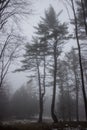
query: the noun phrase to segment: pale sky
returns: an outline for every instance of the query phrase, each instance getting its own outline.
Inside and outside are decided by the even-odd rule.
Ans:
[[[33,27],[33,26],[37,26],[37,22],[38,24],[40,20],[40,16],[44,17],[44,11],[48,8],[49,8],[50,5],[52,5],[56,12],[57,13],[59,13],[62,9],[63,11],[59,18],[62,21],[60,22],[65,22],[65,21],[69,22],[69,16],[68,16],[66,8],[65,9],[64,4],[62,4],[61,0],[33,0],[32,11],[33,9],[33,14],[29,16],[29,19],[28,17],[24,23],[24,20],[21,24],[22,32],[24,35],[25,36],[26,36],[29,41],[31,40],[32,36],[35,31]],[[9,75],[8,82],[11,83],[11,84],[14,89],[18,88],[22,85],[25,84],[28,79],[26,76],[27,75],[29,74],[27,74],[22,72],[20,73],[21,72],[17,73],[11,73],[11,72],[7,75]],[[11,71],[12,70],[16,67],[18,66],[16,65],[12,65],[11,67]],[[67,49],[71,47],[70,46],[66,46],[68,47],[65,49],[69,50]],[[70,15],[73,13],[69,10]],[[19,66],[18,67],[19,69]]]

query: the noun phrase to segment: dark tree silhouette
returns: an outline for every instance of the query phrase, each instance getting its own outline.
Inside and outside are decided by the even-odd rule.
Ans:
[[[38,24],[38,27],[34,27],[37,29],[37,36],[38,34],[41,41],[45,41],[45,40],[47,41],[49,50],[50,50],[48,54],[50,54],[50,57],[51,55],[54,61],[53,62],[53,93],[52,98],[51,111],[51,115],[54,122],[58,122],[55,112],[55,105],[56,89],[56,79],[57,67],[57,63],[58,57],[60,54],[60,50],[59,52],[58,47],[62,42],[67,34],[67,25],[65,23],[61,24],[58,19],[58,15],[55,12],[52,6],[51,5],[49,9],[45,11],[45,18],[41,18],[42,21]],[[52,43],[51,47],[50,48],[50,44],[48,43]]]

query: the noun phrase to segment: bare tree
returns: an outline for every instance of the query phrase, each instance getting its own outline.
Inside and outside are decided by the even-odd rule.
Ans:
[[[13,23],[17,24],[18,21],[23,20],[23,18],[27,16],[31,13],[31,9],[29,8],[30,6],[30,2],[26,1],[26,3],[24,0],[20,1],[22,0],[2,0],[0,4],[0,9],[1,7],[0,12],[0,32],[3,27],[4,27],[4,30],[7,30],[6,33],[5,33],[1,32],[1,37],[2,39],[2,35],[6,35],[7,32],[8,33],[11,29],[11,27],[8,27],[10,23],[11,25],[12,21]],[[3,53],[7,46],[8,42],[7,42],[9,38],[10,37],[8,34],[7,38],[8,37],[6,41],[6,42],[3,42],[3,46],[0,51],[0,60],[1,58]],[[6,24],[7,22],[7,26],[4,26]],[[15,28],[14,26],[13,28]]]
[[[0,4],[0,29],[2,29],[4,25],[5,24],[11,21],[9,21],[10,19],[14,22],[16,22],[20,19],[23,19],[24,16],[26,15],[26,16],[30,14],[31,12],[31,10],[30,5],[31,5],[30,1],[26,0],[28,1],[22,0],[2,0]]]
[[[11,64],[14,60],[14,59],[18,57],[18,54],[20,49],[19,49],[21,45],[21,42],[23,42],[23,38],[20,36],[18,36],[14,34],[12,34],[12,31],[7,37],[5,41],[4,48],[2,44],[2,49],[1,53],[0,57],[1,55],[0,60],[0,88],[3,84],[3,82],[6,76],[8,71]]]
[[[14,55],[15,53],[18,49],[20,45],[20,41],[22,43],[23,41],[21,40],[23,40],[21,36],[19,36],[18,32],[16,32],[17,28],[15,28],[14,24],[17,25],[18,23],[18,21],[22,21],[24,17],[28,16],[29,15],[31,11],[30,6],[31,5],[30,1],[18,0],[1,0],[0,3],[0,38],[1,36],[0,41],[0,88],[2,85],[2,83],[6,75],[11,64],[11,63],[15,57]],[[12,28],[12,27],[8,25],[12,23],[14,23],[13,25],[13,29]],[[16,30],[14,31],[18,34],[16,36],[13,30]],[[3,31],[4,30],[6,31]]]
[[[3,21],[1,19],[2,19],[2,15],[5,10],[7,7],[10,1],[11,0],[1,0],[0,2],[0,30],[2,28],[5,23],[5,21],[1,22]]]

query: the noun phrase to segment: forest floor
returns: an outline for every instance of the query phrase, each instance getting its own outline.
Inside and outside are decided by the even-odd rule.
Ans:
[[[67,121],[63,122],[61,121],[57,123],[21,123],[7,124],[2,124],[1,122],[0,126],[0,130],[71,130],[69,129],[76,130],[87,130],[87,122],[85,121],[78,121],[80,122],[72,121],[71,122]]]

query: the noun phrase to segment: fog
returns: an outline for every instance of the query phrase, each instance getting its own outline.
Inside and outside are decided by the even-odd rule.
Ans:
[[[0,36],[1,34],[0,43],[0,127],[2,130],[10,128],[16,128],[21,129],[22,124],[24,129],[38,129],[43,130],[63,129],[75,128],[81,130],[79,129],[87,128],[87,91],[87,49],[87,20],[86,22],[87,14],[87,4],[86,0],[81,1],[67,0],[31,0],[22,1],[20,0],[5,0],[0,2]]]

